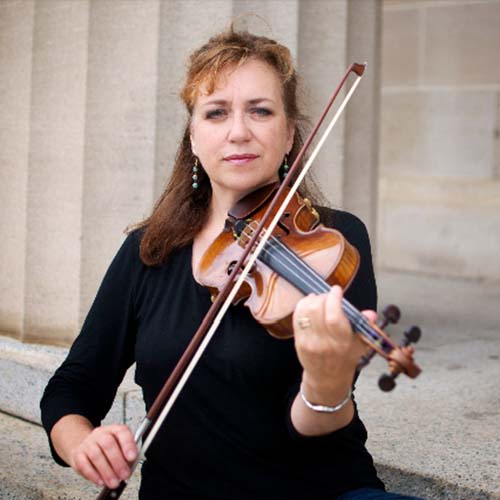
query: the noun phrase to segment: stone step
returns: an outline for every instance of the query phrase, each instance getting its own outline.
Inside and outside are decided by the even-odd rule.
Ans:
[[[46,434],[41,426],[0,412],[0,448],[2,452],[0,456],[0,499],[19,500],[76,500],[96,498],[100,490],[75,473],[72,469],[59,466],[53,461],[48,446]],[[139,473],[134,474],[121,498],[125,500],[137,499]]]
[[[46,435],[41,426],[0,412],[0,447],[3,451],[0,457],[0,500],[76,500],[96,498],[100,489],[89,483],[68,468],[59,466],[53,461],[49,451]],[[454,500],[490,500],[500,498],[485,491],[476,491],[449,483],[437,478],[427,477],[377,463],[377,469],[389,490],[415,495],[427,500],[439,499]],[[137,469],[121,497],[124,500],[137,499],[140,474]]]
[[[68,349],[34,344],[25,344],[5,336],[0,336],[0,411],[19,417],[30,422],[41,424],[39,404],[41,397],[50,377],[67,355]],[[141,389],[133,382],[133,367],[127,373],[118,391],[113,405],[104,422],[109,423],[124,422],[135,429],[144,415],[144,406],[142,402]]]

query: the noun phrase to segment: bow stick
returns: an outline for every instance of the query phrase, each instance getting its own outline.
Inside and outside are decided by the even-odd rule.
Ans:
[[[130,465],[133,472],[140,461],[144,459],[146,453],[153,440],[218,327],[227,310],[230,306],[244,280],[252,268],[260,253],[285,210],[292,197],[298,188],[362,78],[366,64],[353,63],[349,67],[300,151],[270,204],[260,223],[231,273],[225,286],[218,295],[168,379],[135,433],[134,439],[139,448],[139,457]],[[301,161],[326,117],[338,95],[351,73],[355,73],[357,77],[339,107],[306,163],[292,185],[286,198],[263,234],[264,229],[282,193],[288,186],[300,166]],[[123,480],[116,489],[103,488],[96,500],[118,499],[127,484]],[[251,256],[249,256],[258,238],[259,242]],[[235,277],[240,273],[236,282]],[[248,261],[242,266],[248,257]]]

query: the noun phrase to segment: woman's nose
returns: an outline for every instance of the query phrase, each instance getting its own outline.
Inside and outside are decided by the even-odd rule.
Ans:
[[[244,114],[242,113],[235,113],[232,118],[230,123],[230,127],[228,133],[228,140],[231,142],[244,142],[249,140],[251,136],[251,131],[249,127]]]

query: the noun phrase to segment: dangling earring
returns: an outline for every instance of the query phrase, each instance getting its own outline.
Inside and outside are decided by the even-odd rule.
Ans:
[[[193,179],[192,187],[194,190],[198,189],[199,186],[198,181],[198,159],[199,158],[195,157],[195,162],[192,168],[192,181]]]
[[[282,166],[283,170],[282,179],[284,180],[286,177],[288,173],[289,167],[287,159],[287,155],[285,155],[283,164]]]

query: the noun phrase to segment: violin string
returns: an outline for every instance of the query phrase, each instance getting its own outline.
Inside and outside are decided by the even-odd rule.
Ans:
[[[317,293],[325,293],[329,291],[331,287],[316,271],[306,264],[284,244],[280,242],[277,238],[271,236],[270,240],[275,244],[278,251],[283,259],[288,262],[289,266],[295,270],[296,276],[300,276],[304,282],[308,282],[316,287]],[[344,298],[342,300],[342,306],[354,328],[367,336],[370,340],[374,340],[374,333],[364,317],[351,303]]]
[[[275,237],[271,235],[270,239],[274,244],[276,249],[281,255],[281,256],[295,272],[297,277],[301,278],[303,282],[307,283],[317,289],[316,293],[325,293],[329,291],[331,287],[317,272],[305,263],[290,249]],[[379,334],[373,330],[366,319],[357,308],[344,298],[342,298],[342,306],[348,317],[354,329],[365,335],[371,341],[375,341],[379,340]],[[268,249],[264,250],[269,253]]]
[[[271,235],[268,242],[262,250],[262,254],[269,256],[278,254],[288,264],[289,268],[296,277],[311,288],[317,293],[325,293],[329,291],[331,287],[317,272],[305,263],[293,252],[277,238]],[[380,334],[373,329],[367,320],[357,308],[344,298],[342,298],[342,307],[349,319],[354,330],[362,334],[371,342],[376,342],[379,347],[384,348],[384,341],[380,338]],[[250,224],[250,230],[254,231]]]
[[[306,265],[287,247],[274,237],[270,237],[270,240],[276,245],[274,250],[281,254],[282,259],[288,264],[290,269],[295,272],[295,276],[314,289],[316,293],[327,293],[330,289],[330,285],[310,267]],[[373,331],[362,314],[344,298],[342,300],[342,306],[348,317],[354,329],[362,334],[372,342],[378,340],[378,334]],[[261,251],[269,256],[272,252],[265,248]]]
[[[271,234],[268,241],[274,243],[274,250],[280,252],[283,259],[288,262],[293,269],[297,270],[295,277],[302,281],[302,283],[309,286],[309,288],[313,288],[316,293],[327,293],[331,286],[312,268],[306,265],[302,260],[277,238]],[[268,256],[273,255],[272,250],[264,248],[263,253]],[[273,247],[270,242],[267,247]]]

